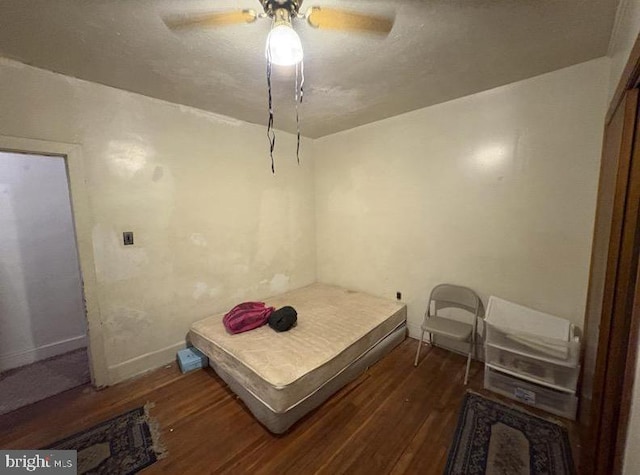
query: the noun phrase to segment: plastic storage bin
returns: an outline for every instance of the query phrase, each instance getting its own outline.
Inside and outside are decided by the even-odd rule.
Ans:
[[[522,353],[514,352],[505,350],[500,347],[495,347],[488,344],[485,347],[485,362],[495,368],[507,373],[524,378],[535,383],[549,386],[562,391],[574,393],[576,390],[580,370],[580,366],[571,367],[563,364],[558,364],[528,356]]]
[[[489,300],[485,325],[485,388],[563,417],[574,419],[578,402],[576,392],[580,369],[579,361],[580,353],[580,341],[575,336],[575,328],[569,321],[492,296]]]
[[[514,377],[499,371],[487,364],[485,367],[484,384],[485,388],[489,389],[495,392],[522,402],[531,406],[539,408],[556,415],[570,419],[575,420],[578,402],[578,398],[573,394],[556,390]]]
[[[567,340],[542,336],[510,328],[498,327],[487,320],[486,325],[486,336],[485,345],[505,351],[557,365],[573,368],[578,366],[580,351],[580,341],[574,337],[574,328],[571,324],[569,336]]]

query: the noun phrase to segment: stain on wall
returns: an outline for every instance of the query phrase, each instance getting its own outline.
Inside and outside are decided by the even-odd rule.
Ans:
[[[1,135],[81,144],[91,211],[98,300],[104,330],[106,359],[114,379],[122,379],[134,373],[170,361],[192,322],[226,310],[242,300],[271,296],[273,275],[288,275],[287,288],[297,288],[315,281],[315,235],[312,142],[304,139],[305,159],[299,166],[295,158],[296,136],[279,131],[275,176],[271,174],[265,128],[154,99],[52,73],[9,61],[0,61]],[[134,231],[135,245],[123,246],[122,231]]]

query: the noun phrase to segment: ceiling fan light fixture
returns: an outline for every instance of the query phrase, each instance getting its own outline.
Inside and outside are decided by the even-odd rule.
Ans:
[[[291,25],[291,17],[289,12],[284,9],[278,9],[275,14],[273,26],[267,38],[266,47],[266,56],[273,64],[285,66],[292,66],[303,60],[303,51],[301,42],[299,37]]]
[[[280,24],[272,28],[267,39],[267,57],[270,57],[272,63],[277,65],[290,66],[297,64],[303,59],[303,51],[301,42],[299,36],[290,25]]]

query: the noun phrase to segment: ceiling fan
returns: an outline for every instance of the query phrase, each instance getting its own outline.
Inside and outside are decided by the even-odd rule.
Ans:
[[[271,63],[281,65],[294,65],[301,61],[303,56],[302,46],[297,33],[293,30],[292,23],[296,20],[304,20],[313,28],[344,31],[371,33],[385,35],[389,33],[393,25],[393,19],[386,17],[369,15],[340,9],[312,6],[303,13],[300,10],[304,0],[259,0],[263,11],[259,12],[251,9],[223,12],[216,12],[164,17],[164,22],[170,29],[175,30],[190,28],[204,28],[246,23],[252,23],[259,19],[268,19],[272,21],[272,28],[267,40],[267,54],[271,56]]]
[[[298,105],[302,100],[304,79],[303,56],[303,48],[299,37],[293,28],[292,22],[296,20],[304,20],[313,28],[343,31],[372,33],[386,36],[391,30],[394,22],[392,18],[368,15],[340,9],[311,6],[304,14],[300,10],[303,0],[259,0],[263,11],[259,12],[249,9],[224,12],[214,12],[165,17],[164,22],[172,31],[190,28],[204,28],[246,23],[252,23],[259,19],[268,19],[272,21],[272,27],[267,38],[266,47],[269,118],[267,129],[269,141],[272,173],[275,173],[273,154],[275,146],[275,133],[273,129],[273,113],[271,87],[272,64],[296,67],[296,85],[295,92],[297,135],[297,144],[296,155],[299,164],[300,136]]]

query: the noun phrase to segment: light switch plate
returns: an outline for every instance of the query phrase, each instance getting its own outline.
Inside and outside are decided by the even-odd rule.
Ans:
[[[133,232],[123,232],[123,241],[124,245],[133,245],[134,243],[134,239]]]

